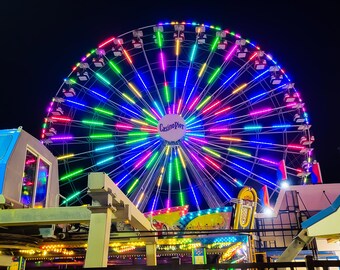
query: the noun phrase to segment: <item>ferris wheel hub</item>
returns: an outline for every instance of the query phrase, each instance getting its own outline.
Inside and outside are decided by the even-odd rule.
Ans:
[[[169,142],[174,142],[179,140],[185,136],[186,130],[186,125],[184,119],[181,115],[177,114],[165,114],[159,121],[158,126],[158,130],[160,137]]]

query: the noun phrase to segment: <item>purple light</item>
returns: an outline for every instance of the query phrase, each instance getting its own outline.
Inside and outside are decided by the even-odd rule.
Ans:
[[[73,136],[69,135],[65,136],[56,136],[49,138],[53,141],[58,141],[65,140],[69,140],[73,139]]]
[[[237,45],[235,45],[228,54],[225,58],[224,62],[225,61],[227,61],[230,57],[237,47]]]
[[[278,165],[278,162],[277,162],[263,158],[260,158],[258,159],[267,163],[273,164],[274,165]]]
[[[225,127],[223,128],[212,128],[208,130],[211,132],[220,132],[227,131],[230,129]]]
[[[196,141],[204,144],[209,143],[205,140],[193,137],[187,137],[191,140]]]
[[[189,150],[187,149],[190,154],[202,168],[205,168],[204,164],[203,164],[199,161],[198,157]],[[188,143],[186,142],[185,142],[186,144]]]
[[[250,116],[254,116],[259,114],[263,114],[269,112],[273,110],[272,108],[266,108],[268,109],[263,109],[251,112],[252,113],[249,113]]]
[[[151,111],[155,114],[158,119],[162,119],[161,118],[153,108],[151,108]]]
[[[146,159],[150,156],[152,152],[151,151],[149,152],[142,158],[141,159],[138,163],[135,164],[134,169],[138,168],[143,162],[145,162]]]
[[[165,71],[165,64],[164,55],[162,51],[160,54],[161,64],[162,70]]]

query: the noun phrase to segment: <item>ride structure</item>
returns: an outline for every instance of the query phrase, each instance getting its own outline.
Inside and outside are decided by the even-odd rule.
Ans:
[[[61,194],[67,198],[63,203],[71,205],[87,203],[86,175],[93,171],[104,171],[142,212],[152,212],[160,209],[190,205],[190,212],[226,206],[244,185],[252,187],[258,192],[265,188],[267,197],[261,199],[261,204],[269,207],[275,200],[282,184],[310,184],[313,161],[312,136],[308,116],[301,96],[283,68],[268,54],[257,45],[236,33],[216,26],[191,22],[165,22],[139,28],[107,39],[84,56],[75,66],[60,86],[49,105],[42,129],[41,140],[57,157],[59,165]]]

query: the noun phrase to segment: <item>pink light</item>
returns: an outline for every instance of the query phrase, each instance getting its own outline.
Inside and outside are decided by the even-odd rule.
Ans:
[[[287,145],[288,148],[300,150],[305,149],[305,147],[300,145],[288,144],[290,145]]]
[[[100,48],[104,47],[105,45],[111,42],[116,38],[114,37],[112,38],[111,38],[103,42],[103,43],[98,46]]]
[[[151,151],[147,153],[139,162],[135,164],[134,169],[138,168],[141,164],[145,162],[146,159],[150,156],[152,152]]]
[[[219,170],[221,169],[221,167],[209,158],[210,157],[204,156],[204,159],[208,161],[212,166]]]
[[[160,52],[161,66],[163,71],[165,71],[165,67],[164,58],[163,52]]]
[[[190,136],[191,137],[187,137],[191,140],[192,140],[205,144],[207,143],[207,141],[202,139],[197,138]]]
[[[169,106],[168,109],[168,114],[171,114],[171,106]]]
[[[231,109],[231,107],[226,107],[228,108],[225,108],[215,113],[214,115],[218,115],[219,114],[227,111]]]
[[[151,110],[155,115],[158,119],[162,119],[161,118],[156,111],[152,108],[151,109]]]
[[[192,107],[198,102],[199,98],[200,97],[196,97],[196,98],[189,107],[188,111],[189,109],[190,111]]]
[[[254,111],[248,114],[251,116],[252,116],[265,113],[269,112],[273,110],[272,108],[269,108],[265,109]]]
[[[204,113],[212,109],[217,106],[220,102],[221,101],[216,101],[216,102],[204,110],[203,109],[203,113]]]
[[[291,103],[290,103],[285,106],[289,108],[296,106],[298,104],[295,102]]]
[[[212,128],[210,129],[209,130],[209,131],[214,132],[228,131],[230,129],[228,128]]]
[[[158,132],[157,128],[142,127],[139,129],[142,131],[157,132]]]
[[[237,47],[237,45],[235,45],[228,54],[225,58],[224,62],[225,61],[227,61],[230,57]]]
[[[170,208],[170,199],[167,199],[166,206],[167,204],[167,208]]]
[[[26,161],[25,164],[28,165],[33,163],[37,160],[35,159],[30,159]]]
[[[182,104],[182,99],[179,99],[179,101],[177,109],[177,114],[179,114]]]
[[[71,122],[71,119],[68,117],[53,116],[50,118],[53,120],[64,122]]]
[[[132,125],[120,124],[116,124],[116,126],[115,124],[116,128],[120,129],[124,129],[129,130],[133,129],[133,126]]]

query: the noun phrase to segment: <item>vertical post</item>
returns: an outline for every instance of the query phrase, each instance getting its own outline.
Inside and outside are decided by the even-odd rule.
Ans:
[[[90,227],[89,232],[87,249],[84,268],[97,267],[107,267],[108,254],[110,237],[111,222],[112,216],[112,211],[109,207],[105,206],[101,207],[100,206],[96,207],[91,207]]]
[[[305,259],[306,269],[309,270],[314,270],[314,265],[313,256],[307,255],[306,257],[305,255]]]
[[[146,246],[146,262],[147,266],[155,266],[157,265],[156,254],[156,244],[154,243],[147,243]]]

